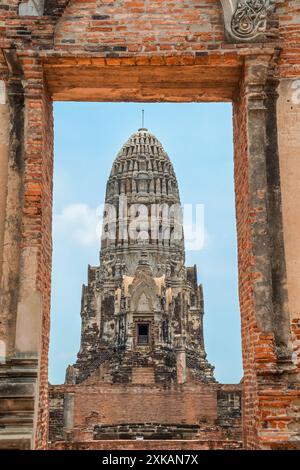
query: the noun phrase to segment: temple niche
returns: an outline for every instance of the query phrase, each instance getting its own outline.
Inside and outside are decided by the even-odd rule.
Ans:
[[[146,129],[141,128],[127,140],[116,157],[107,183],[100,254],[100,266],[88,267],[88,284],[83,286],[81,309],[82,324],[80,349],[75,364],[67,368],[65,385],[50,387],[50,442],[55,448],[66,439],[74,444],[83,441],[95,444],[108,439],[185,439],[229,439],[228,448],[241,447],[241,385],[221,386],[214,377],[214,368],[207,360],[204,343],[203,320],[204,311],[203,288],[198,283],[196,266],[186,267],[182,218],[178,185],[172,163],[158,139]],[[225,415],[225,425],[220,424]]]

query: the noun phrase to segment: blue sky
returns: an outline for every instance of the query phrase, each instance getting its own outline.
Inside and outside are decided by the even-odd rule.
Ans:
[[[177,176],[182,203],[204,204],[205,229],[206,239],[202,250],[186,252],[186,265],[198,264],[198,282],[203,284],[205,304],[204,331],[205,343],[209,361],[214,365],[217,380],[226,383],[236,383],[242,378],[240,323],[238,299],[236,234],[234,200],[232,117],[231,104],[188,104],[94,103],[80,103],[66,102],[54,104],[55,133],[54,199],[52,297],[49,377],[50,383],[62,383],[67,365],[75,362],[80,340],[80,306],[82,285],[87,279],[87,265],[99,265],[99,241],[96,235],[96,209],[104,200],[106,182],[116,153],[131,134],[141,127],[141,109],[145,109],[145,126],[160,140],[171,159]]]

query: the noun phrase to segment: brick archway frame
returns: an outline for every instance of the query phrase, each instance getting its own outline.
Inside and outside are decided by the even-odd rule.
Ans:
[[[117,6],[72,0],[67,8],[67,0],[31,1],[3,1],[1,7],[6,19],[5,35],[1,39],[2,54],[0,60],[0,118],[1,122],[0,149],[0,268],[1,286],[0,309],[0,416],[0,447],[46,448],[47,438],[47,363],[50,321],[52,185],[53,159],[52,100],[129,101],[170,101],[174,102],[233,101],[236,212],[238,244],[239,284],[244,370],[244,439],[246,448],[294,448],[299,446],[299,376],[300,304],[297,293],[300,286],[299,204],[295,198],[300,170],[296,159],[300,145],[297,126],[300,122],[299,89],[300,64],[294,51],[300,47],[298,18],[300,3],[292,8],[289,1],[282,1],[274,11],[274,2],[265,0],[265,19],[259,23],[259,33],[247,36],[238,24],[232,29],[234,14],[244,8],[239,0],[228,0],[223,15],[220,0],[204,2],[197,10],[187,5],[180,10],[160,4],[149,10],[143,2],[123,2]]]

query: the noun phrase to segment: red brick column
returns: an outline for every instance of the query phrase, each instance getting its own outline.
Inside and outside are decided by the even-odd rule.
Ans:
[[[276,125],[276,82],[270,79],[272,72],[270,57],[266,56],[246,57],[244,72],[239,92],[234,103],[235,178],[239,271],[239,291],[241,315],[244,373],[244,388],[243,419],[245,447],[249,449],[260,448],[287,448],[293,446],[294,431],[292,424],[296,418],[296,414],[291,413],[291,403],[299,395],[299,391],[291,390],[296,384],[295,368],[292,361],[291,336],[287,298],[285,269],[280,202],[280,187]]]
[[[7,399],[10,399],[9,407],[0,445],[4,447],[15,447],[16,432],[21,437],[22,447],[45,448],[47,441],[48,399],[47,395],[48,375],[48,353],[50,310],[51,258],[52,243],[51,239],[53,143],[52,103],[48,95],[44,79],[42,64],[38,58],[18,56],[14,49],[5,49],[4,54],[7,66],[7,104],[9,112],[9,135],[7,141],[7,174],[4,205],[4,222],[0,300],[1,319],[0,340],[6,344],[6,359],[0,363],[0,399],[3,408],[7,407]],[[21,410],[27,421],[18,420]],[[7,393],[7,382],[10,388]]]
[[[34,415],[35,447],[42,448],[46,446],[47,439],[48,417],[48,356],[50,313],[52,235],[52,225],[53,141],[52,103],[49,98],[44,80],[42,65],[39,60],[32,57],[25,57],[20,60],[23,69],[25,88],[24,133],[23,190],[21,229],[21,247],[19,277],[19,286],[16,325],[15,348],[15,356],[24,360],[29,358],[38,360],[37,381],[35,395],[35,411]]]
[[[52,103],[48,95],[44,81],[42,64],[37,60],[28,58],[23,60],[25,76],[27,80],[25,108],[25,163],[24,202],[22,232],[23,242],[23,274],[30,277],[34,256],[35,270],[34,276],[29,280],[31,289],[38,293],[41,299],[40,319],[39,372],[38,396],[35,447],[41,448],[46,446],[48,429],[48,358],[50,315],[52,237],[52,199],[53,177],[53,126]]]

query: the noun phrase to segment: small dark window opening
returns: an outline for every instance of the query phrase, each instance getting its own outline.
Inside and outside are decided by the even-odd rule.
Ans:
[[[149,344],[149,324],[138,324],[137,327],[138,344],[140,345]]]
[[[162,324],[162,332],[163,340],[164,342],[168,342],[169,340],[169,327],[168,320],[164,320]]]

